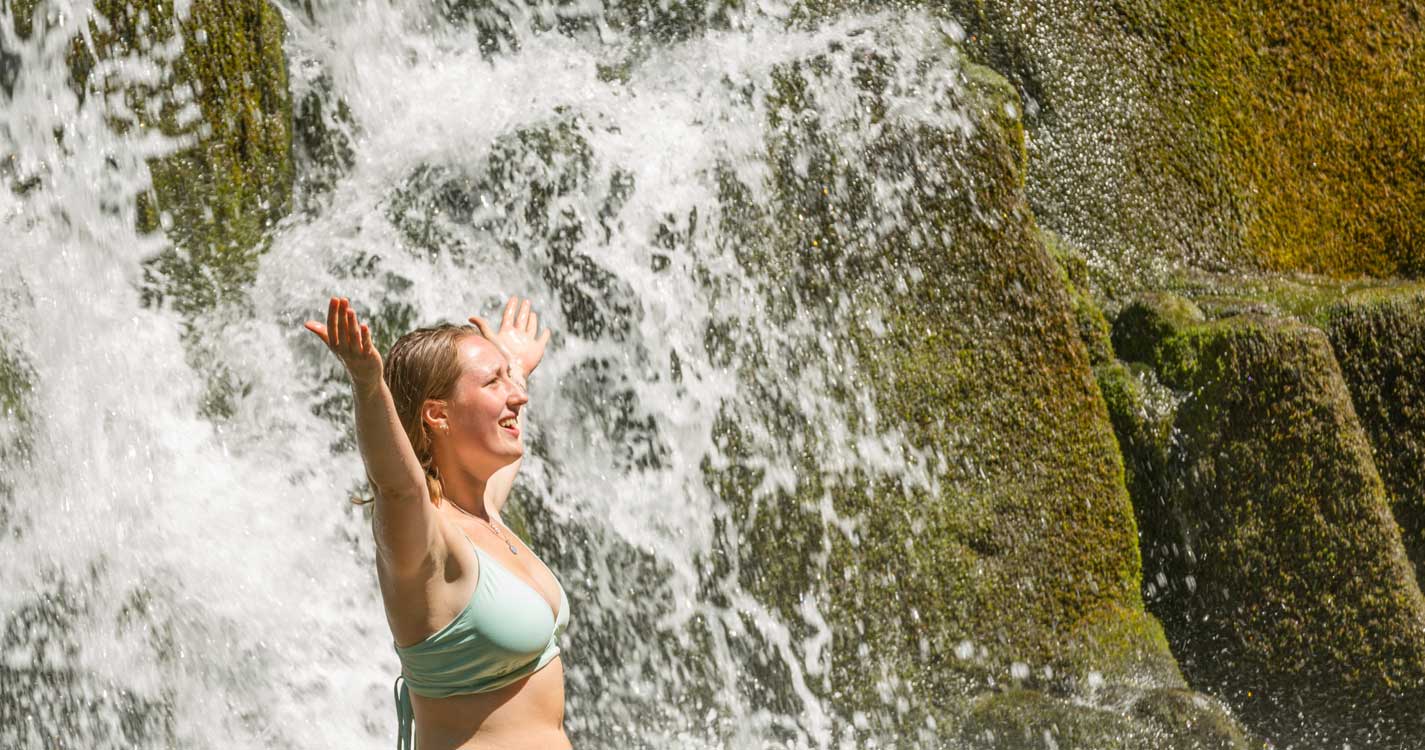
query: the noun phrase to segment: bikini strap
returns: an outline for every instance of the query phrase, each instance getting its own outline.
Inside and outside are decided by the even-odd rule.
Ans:
[[[397,676],[393,688],[397,712],[398,725],[397,742],[397,750],[414,750],[413,735],[413,711],[408,688],[403,676]]]

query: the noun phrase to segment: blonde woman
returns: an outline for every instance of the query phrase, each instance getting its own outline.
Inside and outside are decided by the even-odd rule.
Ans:
[[[373,521],[378,579],[389,626],[403,668],[397,681],[398,749],[413,748],[412,729],[422,750],[491,748],[565,750],[571,747],[563,729],[564,685],[558,640],[569,619],[569,601],[551,571],[502,523],[500,514],[523,458],[524,408],[528,402],[525,380],[542,359],[551,332],[541,332],[529,301],[510,298],[497,333],[480,317],[470,317],[471,326],[442,325],[402,335],[383,359],[346,298],[331,298],[325,325],[309,320],[305,327],[321,338],[344,364],[353,385],[358,444],[375,497]]]

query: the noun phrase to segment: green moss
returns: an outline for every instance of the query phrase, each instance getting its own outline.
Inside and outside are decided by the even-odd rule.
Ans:
[[[1155,746],[1161,747],[1168,746],[1182,750],[1241,750],[1270,747],[1259,739],[1249,737],[1218,702],[1199,693],[1176,689],[1160,689],[1149,692],[1135,702],[1131,711],[1132,716],[1149,721],[1160,729],[1162,737]]]
[[[35,377],[34,370],[0,338],[0,467],[5,470],[0,472],[0,534],[12,531],[14,521],[14,488],[12,481],[14,474],[29,457],[31,448],[30,438],[33,416],[28,402]]]
[[[1199,307],[1182,297],[1167,293],[1149,293],[1141,296],[1122,310],[1115,321],[1111,336],[1113,348],[1119,357],[1127,361],[1157,364],[1160,356],[1158,349],[1172,339],[1171,333],[1206,319]]]
[[[1086,347],[1091,365],[1095,367],[1113,361],[1114,355],[1110,339],[1111,328],[1093,295],[1087,262],[1083,255],[1052,232],[1040,230],[1040,238],[1047,251],[1059,268],[1062,280],[1070,296],[1078,332]]]
[[[1095,251],[1092,269],[1103,292],[1117,300],[1140,288],[1155,286],[1176,268],[1302,270],[1333,275],[1418,276],[1425,272],[1425,166],[1412,156],[1425,144],[1425,59],[1413,52],[1425,39],[1420,22],[1425,6],[1416,0],[1398,2],[1335,0],[1266,4],[1253,0],[1117,0],[1089,3],[1072,0],[953,0],[919,4],[962,25],[969,54],[1006,75],[1026,101],[1029,137],[1037,146],[1028,169],[1028,196],[1041,223]],[[887,6],[883,0],[807,0],[797,5],[793,16],[816,20],[850,10]]]
[[[1425,167],[1404,155],[1415,151],[1425,138],[1421,104],[1425,88],[1425,60],[1410,51],[1420,42],[1422,5],[1415,2],[1353,2],[1349,0],[1323,0],[1262,6],[1258,3],[1173,0],[1163,3],[1167,17],[1183,24],[1169,47],[1185,59],[1183,74],[1192,85],[1192,115],[1209,130],[1247,208],[1245,242],[1268,268],[1384,276],[1425,273],[1425,256],[1421,250],[1421,209],[1425,204]]]
[[[1082,687],[1089,679],[1089,674],[1073,674],[1072,669],[1092,664],[1099,680],[1114,686],[1187,687],[1173,657],[1161,625],[1154,616],[1138,608],[1131,608],[1115,602],[1107,602],[1067,629],[1061,668],[1057,671],[1074,680],[1076,687]]]
[[[833,471],[811,426],[795,424],[796,403],[781,409],[780,383],[766,374],[782,356],[759,340],[713,338],[719,351],[730,346],[745,388],[758,393],[758,414],[732,414],[719,428],[722,466],[708,466],[711,486],[732,505],[736,544],[745,550],[738,573],[745,586],[797,623],[807,596],[817,603],[832,632],[830,681],[847,712],[880,706],[886,692],[915,691],[912,712],[927,712],[943,724],[968,711],[967,698],[1009,675],[1012,662],[1030,664],[1036,682],[1050,665],[1060,674],[1142,675],[1145,682],[1174,678],[1160,630],[1142,610],[1136,528],[1124,486],[1122,464],[1061,271],[1051,260],[1025,203],[1023,134],[1013,90],[984,67],[969,67],[957,102],[977,123],[974,136],[895,118],[883,97],[892,73],[954,62],[905,60],[866,42],[777,69],[767,98],[771,205],[751,202],[752,188],[727,187],[722,208],[729,231],[748,239],[739,256],[765,287],[768,314],[810,320],[826,330],[844,330],[850,321],[881,321],[877,333],[837,337],[837,352],[853,357],[857,377],[830,388],[824,398],[852,404],[863,393],[875,400],[876,425],[851,427],[904,434],[906,472],[927,472],[932,484],[907,487],[870,469]],[[844,124],[795,114],[819,108],[817,93],[835,85],[845,69],[878,127],[851,155],[843,150]],[[758,421],[776,415],[765,430],[783,443],[806,446],[795,469],[796,489],[770,498],[760,493]],[[899,204],[889,205],[873,191],[880,180],[895,180]],[[857,520],[854,539],[826,521],[827,515]],[[900,716],[889,731],[920,725],[919,714]],[[904,218],[893,229],[883,227],[886,214]],[[1077,627],[1074,646],[1064,637]]]
[[[1382,295],[1373,291],[1348,297],[1327,310],[1325,330],[1330,339],[1351,394],[1354,409],[1371,440],[1375,462],[1389,494],[1392,513],[1400,527],[1408,557],[1414,562],[1417,580],[1425,580],[1425,456],[1425,342],[1425,291],[1399,295]]]
[[[1342,279],[1300,273],[1284,274],[1254,273],[1213,273],[1184,269],[1174,273],[1165,285],[1165,289],[1190,299],[1210,317],[1223,317],[1244,313],[1256,313],[1274,316],[1289,316],[1311,325],[1324,328],[1328,323],[1331,309],[1346,298],[1362,301],[1393,298],[1425,291],[1425,284],[1406,280],[1386,280],[1366,278]]]
[[[1147,354],[1156,375],[1182,397],[1171,416],[1173,440],[1166,451],[1147,449],[1130,413],[1115,414],[1121,439],[1153,477],[1132,484],[1148,553],[1149,609],[1161,618],[1189,683],[1223,694],[1250,724],[1275,739],[1327,738],[1359,743],[1371,737],[1392,748],[1414,734],[1418,716],[1401,708],[1425,695],[1425,605],[1406,557],[1363,429],[1357,420],[1329,341],[1321,331],[1294,321],[1247,315],[1203,322],[1180,318],[1160,326],[1139,326],[1127,319],[1114,337]],[[1110,401],[1118,410],[1133,402],[1130,386]],[[1140,303],[1143,309],[1182,308],[1182,304]],[[1368,728],[1369,723],[1395,723],[1391,729]],[[1369,717],[1361,721],[1332,719],[1345,715]],[[1134,341],[1132,331],[1155,339]]]
[[[1128,717],[1118,712],[1070,703],[1030,690],[1015,689],[987,696],[976,705],[960,732],[960,745],[975,750],[1129,750],[1145,747],[1164,747],[1153,742],[1155,738]]]
[[[93,47],[79,46],[71,59],[76,85],[82,91],[106,91],[117,84],[92,78],[95,61],[144,51],[179,34],[184,50],[160,84],[125,86],[122,92],[135,114],[131,119],[114,121],[115,128],[153,128],[166,135],[191,139],[194,145],[172,156],[151,161],[152,191],[140,198],[140,231],[164,231],[175,245],[147,267],[146,299],[151,303],[167,300],[187,316],[213,308],[221,300],[231,298],[251,280],[271,226],[289,210],[293,177],[292,150],[292,113],[282,41],[286,27],[279,12],[265,0],[247,0],[235,3],[194,0],[186,17],[176,19],[170,0],[101,1],[94,10],[104,18],[104,27],[92,27]],[[198,106],[196,119],[184,110],[190,103]]]

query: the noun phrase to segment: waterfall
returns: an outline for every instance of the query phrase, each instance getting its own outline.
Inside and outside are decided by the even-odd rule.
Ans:
[[[960,102],[959,27],[918,13],[851,16],[816,28],[787,27],[790,8],[673,6],[706,33],[646,32],[595,7],[501,4],[476,14],[407,1],[282,5],[293,100],[316,102],[340,157],[324,161],[299,152],[297,208],[270,230],[254,279],[238,294],[196,311],[145,297],[148,261],[169,246],[165,233],[136,230],[151,161],[192,142],[117,123],[142,117],[123,96],[73,86],[66,57],[71,39],[88,33],[89,3],[54,1],[29,37],[0,22],[0,77],[6,84],[0,118],[0,386],[0,716],[3,747],[385,747],[395,729],[390,688],[398,667],[379,602],[368,521],[350,500],[367,492],[352,436],[349,394],[337,362],[300,326],[334,294],[349,295],[385,345],[412,326],[493,313],[508,294],[529,295],[556,338],[532,385],[527,458],[513,504],[570,596],[572,621],[565,642],[569,732],[577,747],[818,748],[871,746],[906,706],[894,683],[873,686],[887,701],[848,708],[832,672],[825,581],[807,580],[793,607],[777,607],[746,585],[748,570],[777,555],[824,567],[833,536],[857,545],[864,517],[838,511],[827,491],[806,493],[807,472],[828,487],[843,477],[872,477],[875,485],[935,490],[938,455],[920,452],[878,415],[872,394],[886,383],[859,365],[857,347],[874,347],[885,326],[866,299],[899,282],[877,255],[877,238],[906,228],[909,182],[827,165],[857,162],[883,128],[923,128],[968,137],[974,129]],[[182,48],[173,41],[104,65],[111,88],[162,82]],[[772,549],[741,537],[749,517],[805,514],[822,533]],[[808,228],[780,210],[830,193],[857,195],[834,225]],[[792,244],[818,262],[789,266],[777,249]]]

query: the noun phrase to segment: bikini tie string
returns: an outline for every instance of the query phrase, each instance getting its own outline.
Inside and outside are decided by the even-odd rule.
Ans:
[[[403,677],[398,676],[393,687],[398,719],[397,750],[414,750],[413,735],[413,711],[407,686]]]

